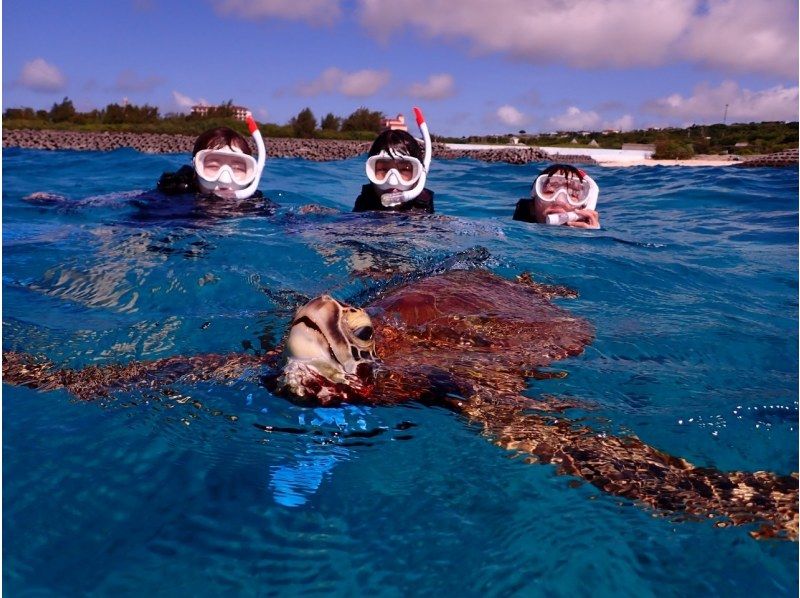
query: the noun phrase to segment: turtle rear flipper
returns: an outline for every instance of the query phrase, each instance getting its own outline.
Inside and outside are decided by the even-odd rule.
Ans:
[[[582,478],[604,492],[643,503],[663,513],[683,513],[702,518],[715,518],[717,526],[762,523],[760,528],[749,533],[755,538],[798,539],[798,474],[780,475],[768,472],[725,472],[709,467],[697,467],[684,459],[670,455],[645,443],[635,436],[620,437],[597,431],[570,419],[521,411],[506,404],[470,401],[463,404],[465,416],[480,424],[497,445],[529,457],[532,462],[556,465],[558,473]]]

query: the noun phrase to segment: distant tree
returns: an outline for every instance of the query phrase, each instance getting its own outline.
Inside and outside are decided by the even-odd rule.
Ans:
[[[76,113],[73,103],[66,96],[59,105],[54,103],[49,113],[50,120],[55,123],[69,121],[73,119]]]
[[[138,124],[156,122],[159,120],[159,115],[158,108],[149,105],[139,106],[128,104],[121,106],[115,103],[107,105],[103,112],[101,121],[107,124],[119,124],[123,123]]]
[[[146,105],[140,106],[129,104],[124,107],[124,112],[125,122],[130,123],[140,123],[157,122],[159,118],[159,113],[157,107]]]
[[[36,118],[40,120],[48,120],[49,118],[49,112],[43,109],[41,109],[36,111]]]
[[[332,113],[328,113],[321,121],[321,129],[323,130],[338,131],[340,128],[342,119],[336,116]]]
[[[103,114],[102,110],[94,109],[86,114],[88,121],[93,122],[98,122],[96,123],[102,122],[102,118]]]
[[[652,157],[655,159],[686,159],[690,158],[694,155],[694,151],[690,145],[674,139],[662,139],[655,142],[655,152]]]
[[[381,120],[385,118],[383,113],[369,110],[365,107],[360,107],[348,116],[343,122],[341,128],[342,131],[369,131],[379,133],[381,129]]]
[[[524,130],[519,130],[518,134],[522,135],[526,134],[526,131]]]
[[[21,120],[23,119],[28,120],[36,120],[36,114],[32,108],[26,107],[21,108],[8,108],[3,114],[3,120],[14,120],[16,119]]]
[[[114,103],[106,106],[102,121],[107,124],[120,124],[125,122],[124,107]]]
[[[298,115],[290,120],[290,124],[296,137],[307,138],[312,137],[316,128],[317,123],[316,118],[310,108],[306,107],[298,113]]]

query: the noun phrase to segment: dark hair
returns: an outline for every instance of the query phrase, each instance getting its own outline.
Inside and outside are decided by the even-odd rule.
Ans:
[[[418,159],[421,163],[424,157],[423,152],[419,144],[415,138],[405,131],[389,129],[380,133],[373,143],[369,151],[369,156],[374,156],[385,150],[390,156],[399,155],[408,155]]]
[[[566,178],[573,176],[577,177],[581,182],[586,175],[583,171],[569,164],[555,164],[548,167],[537,176],[547,175],[549,177],[555,175],[562,175]]]
[[[232,148],[236,148],[248,155],[252,155],[252,152],[246,139],[234,130],[227,127],[220,127],[208,130],[199,135],[194,145],[192,155],[194,156],[200,151],[206,149],[219,149],[229,145]]]

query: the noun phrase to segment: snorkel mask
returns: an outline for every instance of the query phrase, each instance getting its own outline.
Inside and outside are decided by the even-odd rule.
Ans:
[[[207,149],[199,151],[193,158],[194,169],[197,176],[198,184],[203,192],[240,199],[244,199],[252,196],[258,188],[266,157],[265,147],[262,136],[252,115],[249,111],[246,116],[246,121],[249,131],[255,142],[258,152],[258,159],[235,149]]]
[[[534,182],[531,192],[532,197],[546,203],[560,202],[576,209],[595,209],[599,193],[599,188],[593,179],[583,171],[578,170],[582,177],[565,175],[560,173],[539,175]],[[567,219],[556,217],[561,215],[550,214],[547,219],[547,224],[563,224]]]
[[[396,190],[381,194],[381,202],[384,207],[394,207],[415,199],[423,191],[431,161],[432,149],[429,131],[422,112],[418,107],[414,107],[413,111],[424,142],[424,156],[422,162],[411,156],[397,153],[390,150],[383,150],[378,154],[368,158],[366,164],[366,173],[369,180],[380,190]]]

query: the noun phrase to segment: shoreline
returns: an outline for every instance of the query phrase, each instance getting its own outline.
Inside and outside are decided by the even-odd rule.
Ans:
[[[798,150],[794,149],[767,155],[754,156],[706,155],[680,160],[655,160],[636,150],[612,150],[608,149],[539,147],[516,145],[495,146],[489,145],[433,143],[433,156],[438,159],[470,158],[488,162],[503,162],[513,164],[525,164],[533,162],[556,162],[607,167],[657,166],[714,167],[741,166],[796,166],[798,162]],[[54,150],[101,151],[129,148],[145,153],[157,154],[172,153],[191,153],[196,136],[173,134],[64,131],[54,130],[4,129],[2,133],[3,148],[18,148]],[[324,161],[348,159],[367,153],[371,144],[367,141],[284,138],[266,138],[267,158],[299,158],[315,161]]]
[[[719,159],[709,158],[663,160],[647,159],[616,161],[611,160],[607,161],[599,162],[599,166],[606,167],[662,166],[711,167],[723,167],[732,166],[742,163],[727,157],[721,156]]]

